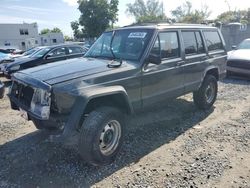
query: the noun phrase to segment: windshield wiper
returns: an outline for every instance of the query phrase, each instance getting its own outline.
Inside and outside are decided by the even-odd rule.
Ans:
[[[121,66],[123,62],[121,58],[120,59],[117,64],[117,60],[116,62],[117,59],[113,51],[113,50],[112,46],[115,35],[115,29],[112,34],[112,37],[110,43],[110,50],[113,57],[113,61],[111,61],[108,65],[108,67],[112,68],[119,67]]]

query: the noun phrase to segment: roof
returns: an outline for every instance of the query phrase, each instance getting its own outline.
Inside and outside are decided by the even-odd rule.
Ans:
[[[216,27],[212,27],[207,25],[201,24],[187,24],[177,23],[173,24],[167,23],[143,23],[139,24],[134,24],[122,27],[127,29],[130,28],[132,29],[137,28],[154,29],[171,28],[182,29],[180,28],[189,29],[217,29]],[[120,27],[119,29],[121,29]]]
[[[50,46],[46,46],[52,48],[59,47],[63,47],[74,46],[78,47],[80,47],[78,46],[83,47],[77,44],[67,44],[69,43],[65,44],[64,43],[62,44],[58,44]]]

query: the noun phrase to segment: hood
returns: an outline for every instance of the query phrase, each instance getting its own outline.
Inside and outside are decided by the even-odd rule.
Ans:
[[[69,80],[70,80],[81,77],[99,73],[104,72],[111,69],[107,67],[107,65],[109,61],[107,60],[102,60],[90,58],[76,58],[74,59],[66,60],[40,66],[24,70],[19,72],[27,75],[36,79],[36,80],[40,80],[47,83],[51,85]]]
[[[228,52],[228,60],[243,60],[250,61],[250,55],[249,57],[250,51],[250,49],[238,49],[240,50],[236,50]]]
[[[36,58],[32,57],[34,58],[28,57],[22,57],[24,58],[19,58],[14,60],[14,62],[8,64],[8,68],[9,67],[16,65],[20,65],[31,61],[38,59]]]

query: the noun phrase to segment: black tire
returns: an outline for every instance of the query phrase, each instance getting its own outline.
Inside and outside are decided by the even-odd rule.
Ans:
[[[206,75],[201,86],[198,91],[193,92],[193,98],[194,102],[198,108],[205,110],[210,109],[213,105],[217,97],[217,93],[218,89],[217,79],[212,75]],[[211,92],[211,97],[208,98],[209,87],[213,87],[212,91]]]
[[[96,166],[106,165],[112,163],[115,159],[115,158],[121,147],[123,139],[124,131],[124,117],[122,113],[118,109],[111,107],[100,107],[90,113],[83,123],[80,131],[79,146],[79,152],[81,156],[86,162]],[[106,127],[108,126],[111,121],[119,122],[120,126],[120,134],[116,143],[116,146],[111,153],[104,154],[101,148],[102,143],[101,140],[101,136],[103,136],[103,140],[105,140],[105,134],[109,131],[105,131]],[[116,134],[114,130],[110,139],[113,140]]]

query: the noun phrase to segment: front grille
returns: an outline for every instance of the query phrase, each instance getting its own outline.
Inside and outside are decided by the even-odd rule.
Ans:
[[[28,86],[22,84],[15,81],[14,80],[12,87],[11,94],[10,92],[11,97],[13,97],[17,102],[26,107],[27,107],[29,110],[30,106],[34,92],[34,89]]]
[[[250,69],[250,61],[244,60],[230,60],[227,62],[227,66],[238,68],[246,69]]]

